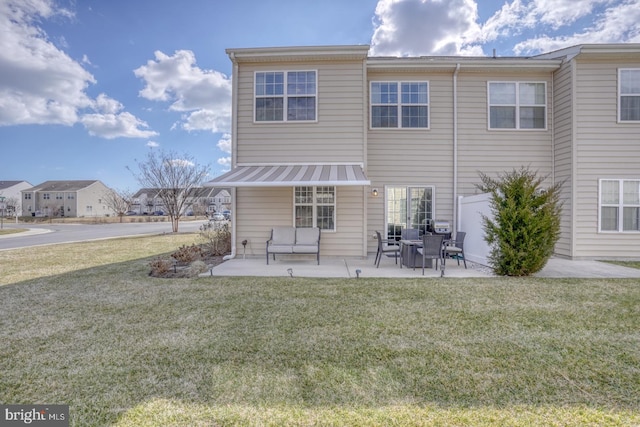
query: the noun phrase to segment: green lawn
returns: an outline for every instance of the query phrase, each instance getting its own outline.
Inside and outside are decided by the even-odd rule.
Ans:
[[[188,236],[158,236],[114,241],[129,249],[111,250],[115,259],[109,264],[100,244],[64,245],[87,255],[74,269],[61,258],[57,264],[21,276],[11,267],[20,251],[0,251],[0,270],[10,267],[13,279],[0,286],[0,403],[70,404],[72,425],[157,426],[279,426],[283,425],[322,426],[529,426],[640,425],[640,284],[637,280],[447,279],[358,279],[242,278],[155,279],[148,276],[148,256],[185,244]]]

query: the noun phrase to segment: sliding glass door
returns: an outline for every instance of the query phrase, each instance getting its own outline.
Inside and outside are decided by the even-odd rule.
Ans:
[[[417,187],[395,186],[393,187],[387,187],[385,192],[386,198],[386,222],[387,238],[390,239],[400,240],[402,229],[411,228],[420,230],[420,235],[425,233],[428,223],[433,217],[433,187]]]

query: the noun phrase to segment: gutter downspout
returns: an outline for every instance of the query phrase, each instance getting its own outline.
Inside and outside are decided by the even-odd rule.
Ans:
[[[233,51],[229,55],[229,56],[233,64],[232,77],[232,130],[231,134],[232,142],[232,148],[231,152],[232,158],[232,169],[237,166],[237,159],[236,155],[237,149],[237,129],[238,125],[237,112],[238,72],[238,66]],[[236,244],[237,236],[236,223],[237,213],[237,188],[232,186],[231,191],[232,213],[231,223],[232,227],[231,234],[231,254],[224,256],[223,260],[235,259],[237,252],[237,248]]]
[[[458,219],[459,213],[457,190],[458,182],[458,96],[457,79],[460,68],[460,63],[457,63],[453,76],[453,221],[454,223],[452,229],[457,232],[459,223]]]

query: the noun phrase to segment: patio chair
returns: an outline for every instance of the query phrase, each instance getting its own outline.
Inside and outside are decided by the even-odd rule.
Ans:
[[[417,249],[417,252],[422,255],[422,273],[424,276],[425,266],[425,261],[428,259],[435,260],[435,267],[437,271],[438,265],[438,260],[440,260],[443,268],[445,262],[443,250],[443,245],[444,237],[441,235],[432,235],[426,234],[422,236],[423,243],[423,247]]]
[[[464,243],[466,232],[457,232],[455,240],[450,241],[445,250],[445,256],[451,257],[457,260],[458,265],[460,265],[460,259],[462,259],[464,264],[465,269],[467,268],[466,261],[464,253]]]
[[[400,247],[395,240],[386,239],[382,239],[380,232],[376,231],[377,238],[378,242],[378,247],[375,262],[377,269],[381,259],[384,254],[394,253],[395,257],[395,261],[397,265],[398,260],[398,256],[400,252]]]

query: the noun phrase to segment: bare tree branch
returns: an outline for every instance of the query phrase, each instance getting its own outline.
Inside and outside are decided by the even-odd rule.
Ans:
[[[159,189],[158,196],[162,201],[172,224],[172,231],[177,233],[179,220],[185,212],[187,201],[193,190],[201,185],[203,180],[209,174],[209,165],[199,165],[191,156],[185,154],[180,156],[173,152],[157,152],[150,151],[146,160],[138,162],[139,173],[133,173],[141,187]]]
[[[130,209],[133,203],[133,193],[127,189],[128,190],[123,190],[109,189],[103,196],[103,198],[105,205],[113,210],[120,219],[120,222],[123,222],[123,217]]]

